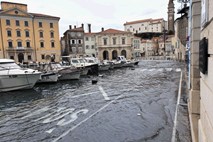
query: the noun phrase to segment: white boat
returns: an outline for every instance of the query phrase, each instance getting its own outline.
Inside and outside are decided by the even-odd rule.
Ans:
[[[57,82],[59,77],[61,76],[57,75],[59,74],[54,72],[49,71],[47,72],[42,72],[42,73],[38,81],[36,82],[39,83],[53,83]]]
[[[111,66],[110,63],[108,63],[105,59],[103,62],[102,60],[99,64],[99,71],[105,71],[109,70]]]
[[[94,75],[94,74],[98,75],[98,63],[95,62],[93,58],[75,58],[68,56],[62,56],[62,60],[65,60],[69,62],[69,64],[77,68],[78,69],[82,69],[80,70],[84,69],[83,70],[82,74],[86,73],[87,70],[89,72],[86,74],[90,74]]]
[[[41,72],[39,72],[36,70],[24,68],[22,68],[18,65],[16,64],[14,60],[8,59],[0,59],[0,92],[13,91],[13,90],[28,89],[33,88],[33,87],[39,78],[41,74]]]
[[[99,71],[106,71],[110,69],[110,64],[99,64]]]
[[[121,68],[123,64],[121,61],[117,61],[113,60],[114,61],[110,61],[113,63],[113,67],[116,68]]]
[[[128,60],[124,63],[123,64],[122,66],[125,67],[134,67],[135,62],[133,62]]]
[[[51,64],[52,71],[53,71],[57,72],[60,76],[59,75],[59,80],[76,80],[80,79],[80,74],[81,74],[80,70],[77,69],[72,67],[73,66],[62,66],[61,64],[57,63],[51,63],[50,66]]]

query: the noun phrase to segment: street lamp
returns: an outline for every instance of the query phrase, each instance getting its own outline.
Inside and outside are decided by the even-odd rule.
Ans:
[[[164,26],[163,29],[163,42],[164,46],[163,51],[164,49],[164,56],[166,51],[165,48],[166,48],[165,45],[166,39],[166,35],[167,29],[166,31]]]

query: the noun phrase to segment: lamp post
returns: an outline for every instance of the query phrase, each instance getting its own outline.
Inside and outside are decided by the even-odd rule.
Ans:
[[[165,51],[166,45],[165,46],[166,38],[166,31],[164,26],[163,28],[163,47],[164,45],[163,49],[164,53],[164,57],[165,57],[166,49]]]

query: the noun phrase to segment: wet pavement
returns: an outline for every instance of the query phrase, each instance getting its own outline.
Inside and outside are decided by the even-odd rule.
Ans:
[[[17,91],[4,93],[0,93],[0,142],[20,141],[25,142],[48,142],[52,141],[67,142],[141,142],[145,141],[150,142],[170,142],[172,138],[173,122],[175,113],[181,69],[184,70],[184,64],[173,61],[142,61],[134,69],[128,68],[117,69],[100,73],[102,75],[98,79],[98,84],[92,85],[91,80],[95,78],[94,76],[82,78],[76,81],[65,81],[54,84],[39,84],[35,86],[33,90]],[[182,125],[178,125],[177,139],[181,141],[190,141],[190,136],[187,115],[187,108],[182,107],[178,119]],[[181,137],[184,131],[184,138]]]

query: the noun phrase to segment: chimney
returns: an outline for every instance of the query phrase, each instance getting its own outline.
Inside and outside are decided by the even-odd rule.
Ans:
[[[74,25],[74,29],[76,29],[76,25]]]
[[[72,29],[72,25],[69,25],[69,29],[71,30]]]
[[[88,24],[88,32],[91,33],[91,24]]]
[[[102,33],[104,30],[103,26],[101,29]]]
[[[84,24],[82,22],[81,26],[84,30]]]

